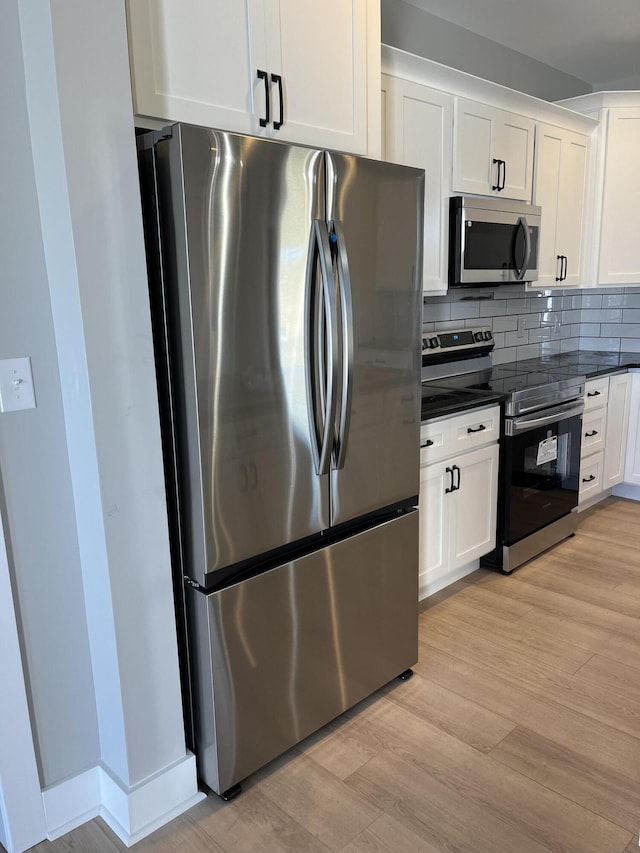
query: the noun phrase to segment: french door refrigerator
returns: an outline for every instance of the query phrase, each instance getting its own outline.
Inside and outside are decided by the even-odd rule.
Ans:
[[[399,674],[417,661],[417,602],[421,298],[420,282],[424,175],[421,171],[348,155],[179,124],[139,138],[141,183],[163,426],[168,497],[179,614],[184,606],[183,677],[191,703],[193,743],[202,780],[216,792],[227,797],[243,778]]]

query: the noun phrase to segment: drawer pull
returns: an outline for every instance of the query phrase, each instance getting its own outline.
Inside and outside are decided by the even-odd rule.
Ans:
[[[434,442],[432,441],[434,440],[428,439],[427,440],[425,443],[421,443],[420,446],[422,448],[433,446]]]
[[[475,433],[483,431],[487,428],[486,427],[483,423],[476,428],[469,427],[467,430],[467,433]]]
[[[593,431],[584,433],[585,437],[592,437],[598,435],[598,431],[597,430],[593,430]]]
[[[600,396],[601,392],[599,391],[594,391],[592,392],[587,392],[587,397],[593,397]]]
[[[588,478],[582,478],[582,482],[585,483],[591,482],[595,480],[596,479],[595,475],[591,474]]]

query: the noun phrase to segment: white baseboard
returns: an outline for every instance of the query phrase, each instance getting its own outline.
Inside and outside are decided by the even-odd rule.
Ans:
[[[127,846],[131,846],[203,799],[206,795],[198,791],[195,758],[190,752],[181,760],[131,789],[126,790],[101,767],[96,767],[44,791],[43,798],[49,839],[54,840],[96,816],[101,816],[110,827]]]
[[[95,767],[50,788],[46,789],[42,792],[48,839],[54,840],[100,814],[101,799],[100,788],[100,767]]]

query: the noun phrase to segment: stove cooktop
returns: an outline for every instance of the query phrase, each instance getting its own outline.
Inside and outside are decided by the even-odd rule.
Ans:
[[[501,402],[504,398],[504,394],[488,389],[477,389],[449,387],[443,383],[433,382],[425,382],[422,386],[421,416],[423,421],[437,417],[469,409]]]

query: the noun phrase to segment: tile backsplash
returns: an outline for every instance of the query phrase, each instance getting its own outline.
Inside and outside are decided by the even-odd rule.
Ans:
[[[527,291],[519,284],[492,289],[456,289],[443,296],[425,297],[423,307],[423,330],[427,332],[482,325],[491,328],[495,339],[494,363],[498,364],[548,354],[580,349],[640,352],[640,287]]]

